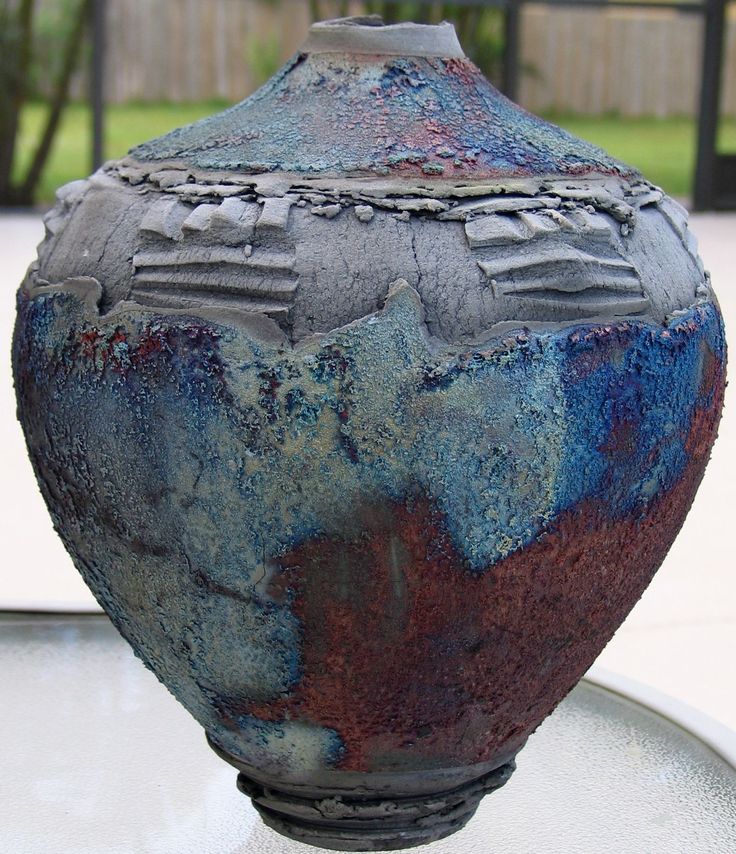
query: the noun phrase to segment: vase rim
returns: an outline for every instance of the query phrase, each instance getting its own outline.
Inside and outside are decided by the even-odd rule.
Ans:
[[[405,22],[394,24],[385,24],[379,15],[340,18],[317,22],[311,25],[306,39],[300,51],[306,54],[330,53],[361,54],[384,56],[414,56],[463,59],[465,55],[458,39],[454,26],[446,21],[434,25]]]

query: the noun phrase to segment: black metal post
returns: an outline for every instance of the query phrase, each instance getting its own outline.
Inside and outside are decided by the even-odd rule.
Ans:
[[[512,100],[517,100],[520,72],[520,59],[519,54],[520,46],[521,0],[507,0],[504,16],[504,43],[503,76],[502,86],[504,94]]]
[[[693,207],[697,210],[715,207],[716,191],[717,153],[716,149],[722,72],[726,0],[705,0],[705,8],[701,72],[701,86],[697,143],[697,155],[693,197]]]
[[[91,40],[91,60],[89,90],[92,119],[92,167],[93,171],[101,166],[105,158],[104,148],[105,68],[105,48],[107,0],[92,0],[90,28]]]

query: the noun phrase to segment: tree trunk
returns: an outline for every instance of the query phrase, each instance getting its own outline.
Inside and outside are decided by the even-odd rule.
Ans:
[[[32,50],[34,0],[21,0],[17,10],[11,9],[9,1],[5,0],[0,16],[0,89],[0,204],[17,204],[12,198],[13,168],[22,107],[26,96],[26,84]]]
[[[65,46],[61,69],[53,87],[46,124],[20,190],[20,196],[24,198],[33,198],[51,149],[64,108],[68,100],[70,82],[77,63],[77,58],[80,51],[92,8],[92,0],[80,0],[76,19]]]

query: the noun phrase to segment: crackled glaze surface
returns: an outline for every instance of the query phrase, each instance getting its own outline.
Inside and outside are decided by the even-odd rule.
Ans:
[[[471,815],[480,796],[505,781],[522,743],[586,670],[641,594],[663,559],[691,504],[715,438],[724,387],[725,351],[721,318],[682,209],[630,169],[519,110],[496,93],[462,57],[431,56],[432,34],[421,34],[422,57],[324,51],[323,35],[253,98],[222,115],[140,147],[126,159],[62,190],[37,260],[20,290],[13,358],[21,417],[36,472],[59,533],[91,588],[136,652],[205,728],[214,745],[245,774],[241,782],[271,825],[297,838],[345,850],[382,849],[425,842],[454,831]]]
[[[227,111],[133,148],[131,157],[142,162],[180,161],[193,168],[251,173],[281,171],[306,176],[355,174],[360,175],[440,176],[454,180],[481,179],[542,174],[576,175],[594,172],[631,177],[638,173],[591,144],[582,142],[560,128],[522,110],[502,96],[467,58],[421,57],[384,57],[331,54],[298,54],[281,72],[250,98]]]

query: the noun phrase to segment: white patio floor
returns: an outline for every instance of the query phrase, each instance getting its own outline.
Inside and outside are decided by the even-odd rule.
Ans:
[[[736,541],[730,542],[731,524],[736,531],[736,391],[727,389],[726,410],[712,460],[693,508],[680,535],[650,588],[598,660],[600,665],[651,685],[696,707],[736,729]],[[2,480],[0,484],[0,534],[5,556],[0,581],[0,608],[89,610],[97,607],[54,533],[27,460],[20,429],[16,421],[9,361],[15,291],[43,233],[40,216],[0,214],[0,436],[3,452]],[[701,253],[720,299],[729,332],[736,328],[736,214],[694,214],[690,225],[700,241]]]

